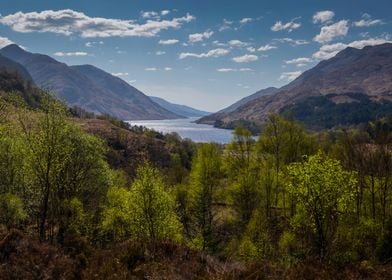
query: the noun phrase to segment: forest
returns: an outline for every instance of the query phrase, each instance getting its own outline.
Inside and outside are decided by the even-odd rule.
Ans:
[[[301,122],[276,114],[270,115],[258,139],[254,139],[250,131],[240,126],[236,127],[230,145],[197,144],[173,134],[164,135],[141,127],[133,127],[113,118],[91,114],[79,108],[68,108],[48,94],[19,83],[16,78],[15,85],[1,87],[0,112],[0,278],[5,279],[280,279],[392,278],[392,117],[388,116],[369,123],[349,128],[335,128],[316,132],[306,130]]]

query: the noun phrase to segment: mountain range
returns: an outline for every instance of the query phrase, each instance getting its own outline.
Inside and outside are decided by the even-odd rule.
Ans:
[[[32,81],[38,86],[52,92],[60,99],[64,101],[71,106],[78,106],[95,113],[102,114],[107,114],[125,120],[158,119],[167,119],[184,118],[185,116],[169,110],[155,102],[143,93],[123,80],[108,73],[92,65],[87,65],[69,66],[54,59],[47,55],[31,53],[22,49],[17,45],[13,44],[7,46],[0,50],[0,67],[6,68],[9,71],[16,71],[23,77],[28,80]]]
[[[239,107],[235,104],[217,113],[205,117],[199,120],[200,123],[218,124],[222,127],[228,127],[233,122],[240,120],[259,123],[263,123],[271,112],[292,114],[300,120],[308,120],[309,116],[316,118],[319,122],[328,121],[328,126],[343,124],[350,124],[350,121],[359,122],[378,113],[391,113],[392,91],[392,44],[386,43],[378,46],[369,46],[359,49],[349,47],[342,51],[332,58],[320,62],[316,66],[302,74],[292,82],[278,89],[273,89],[272,94],[265,94],[244,102]],[[355,114],[368,114],[358,118]],[[351,114],[353,120],[346,118]]]
[[[166,100],[162,98],[153,96],[149,96],[153,101],[162,107],[170,111],[175,113],[175,114],[189,118],[194,117],[200,117],[205,116],[211,114],[211,112],[208,112],[200,110],[184,105],[177,104],[169,102]]]

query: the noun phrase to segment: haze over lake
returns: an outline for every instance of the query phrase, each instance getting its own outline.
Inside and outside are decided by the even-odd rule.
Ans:
[[[222,129],[216,128],[210,125],[200,124],[193,123],[199,118],[188,118],[186,119],[162,120],[149,120],[127,121],[132,125],[138,125],[144,126],[148,128],[153,129],[159,132],[166,133],[176,132],[183,138],[188,138],[196,142],[213,142],[220,143],[224,144],[230,142],[232,135],[232,130]]]

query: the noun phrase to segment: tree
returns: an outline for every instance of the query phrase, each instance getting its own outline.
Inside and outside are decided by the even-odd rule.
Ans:
[[[224,156],[224,165],[229,179],[229,183],[231,186],[231,191],[233,203],[239,215],[239,220],[241,224],[246,225],[249,221],[254,210],[259,202],[258,181],[259,170],[256,157],[255,149],[255,142],[250,132],[246,129],[239,127],[237,127],[234,132],[234,136],[232,141],[226,148]]]
[[[341,215],[347,212],[351,202],[355,194],[356,179],[352,173],[344,171],[339,161],[323,156],[320,151],[317,155],[311,156],[303,162],[291,164],[288,169],[290,175],[289,190],[296,200],[296,212],[291,221],[294,228],[304,228],[313,235],[317,251],[320,256],[324,258],[328,251],[329,247],[334,237]]]
[[[212,249],[213,245],[213,219],[214,221],[213,205],[215,201],[216,192],[220,184],[221,174],[221,153],[217,146],[213,144],[202,144],[199,148],[195,157],[191,173],[191,185],[194,191],[194,209],[198,227],[200,231],[202,240],[202,250]]]
[[[136,238],[146,241],[152,241],[168,239],[177,241],[181,240],[181,227],[175,212],[175,205],[174,200],[165,189],[162,177],[158,170],[154,168],[148,163],[144,163],[138,168],[136,177],[130,190],[130,204],[132,231]]]

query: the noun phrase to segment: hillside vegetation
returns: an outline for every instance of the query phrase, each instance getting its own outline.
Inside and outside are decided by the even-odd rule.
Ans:
[[[390,279],[392,275],[391,261],[392,257],[392,119],[382,118],[354,129],[332,130],[315,133],[307,132],[301,123],[275,114],[269,115],[262,135],[255,141],[248,129],[237,127],[231,143],[225,146],[214,144],[196,144],[172,134],[165,135],[140,127],[129,127],[119,120],[106,116],[97,117],[79,108],[68,108],[37,88],[30,88],[16,77],[4,80],[8,83],[2,88],[0,110],[0,278],[11,279],[282,279]]]

